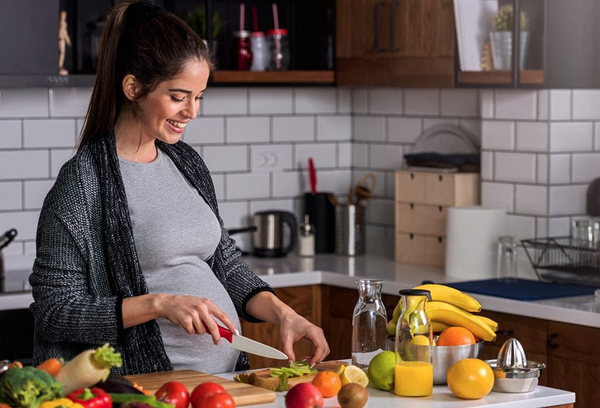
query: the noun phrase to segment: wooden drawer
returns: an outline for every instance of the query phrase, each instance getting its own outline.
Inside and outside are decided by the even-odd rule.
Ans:
[[[457,206],[474,205],[479,204],[480,187],[479,174],[471,173],[460,173],[454,174],[410,171],[398,171],[396,174],[396,201],[447,206]]]
[[[396,218],[395,223],[397,232],[413,233],[427,235],[446,236],[447,207],[412,203],[396,202],[395,213]]]
[[[425,265],[434,266],[444,266],[445,260],[445,238],[432,236],[427,236],[397,232],[395,245],[396,247],[396,262],[401,262]]]

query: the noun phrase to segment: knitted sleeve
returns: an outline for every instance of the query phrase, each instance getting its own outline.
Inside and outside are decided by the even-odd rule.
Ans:
[[[56,202],[47,199],[38,222],[37,241],[37,254],[30,280],[33,292],[34,302],[30,307],[35,317],[36,335],[49,342],[84,343],[100,344],[105,342],[116,343],[122,324],[118,315],[122,300],[107,293],[100,293],[92,287],[103,286],[108,292],[108,286],[90,284],[99,279],[90,273],[89,256],[82,226],[85,222],[68,211],[60,211],[60,216],[54,210]],[[73,202],[60,204],[67,206],[78,204]]]

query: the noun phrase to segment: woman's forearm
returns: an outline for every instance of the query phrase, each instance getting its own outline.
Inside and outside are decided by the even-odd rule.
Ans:
[[[122,304],[122,315],[124,328],[127,328],[142,324],[162,316],[162,306],[164,302],[163,295],[157,294],[146,294],[148,295],[143,295],[125,298]]]
[[[251,316],[264,321],[280,325],[287,315],[294,314],[296,313],[287,305],[278,298],[272,293],[268,291],[262,291],[251,298],[246,305],[246,310]]]

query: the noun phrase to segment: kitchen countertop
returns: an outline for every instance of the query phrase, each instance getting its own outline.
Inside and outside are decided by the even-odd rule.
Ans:
[[[387,408],[472,408],[480,407],[505,408],[532,408],[561,406],[574,403],[576,398],[575,393],[541,386],[536,387],[533,392],[520,394],[512,394],[492,392],[480,400],[465,400],[454,397],[448,387],[444,385],[434,386],[433,395],[429,397],[415,398],[396,397],[393,393],[379,390],[371,386],[368,387],[369,399],[366,407]],[[251,405],[257,408],[285,408],[285,393],[278,393],[275,402],[266,404]],[[336,397],[325,399],[324,407],[340,407]],[[238,373],[224,373],[215,375],[226,378],[231,379]]]
[[[321,284],[356,289],[356,279],[367,278],[384,279],[383,293],[397,295],[399,290],[412,287],[426,280],[440,283],[452,281],[444,273],[443,268],[397,263],[392,259],[380,256],[370,255],[351,257],[324,254],[306,258],[290,255],[284,258],[266,258],[246,257],[242,258],[254,272],[275,288]],[[600,299],[592,295],[534,301],[522,301],[475,294],[485,310],[508,313],[518,315],[600,328]],[[33,299],[26,280],[34,259],[22,257],[10,260],[7,256],[5,286],[9,289],[17,292],[0,294],[0,310],[28,308]]]

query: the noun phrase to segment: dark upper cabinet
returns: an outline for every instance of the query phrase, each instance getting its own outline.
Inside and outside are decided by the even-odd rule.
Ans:
[[[58,46],[59,0],[1,0],[0,5],[0,25],[2,32],[0,39],[0,75],[58,75]]]
[[[361,86],[446,87],[454,87],[455,73],[455,39],[453,5],[451,0],[337,0],[336,7],[336,75],[338,85]]]

